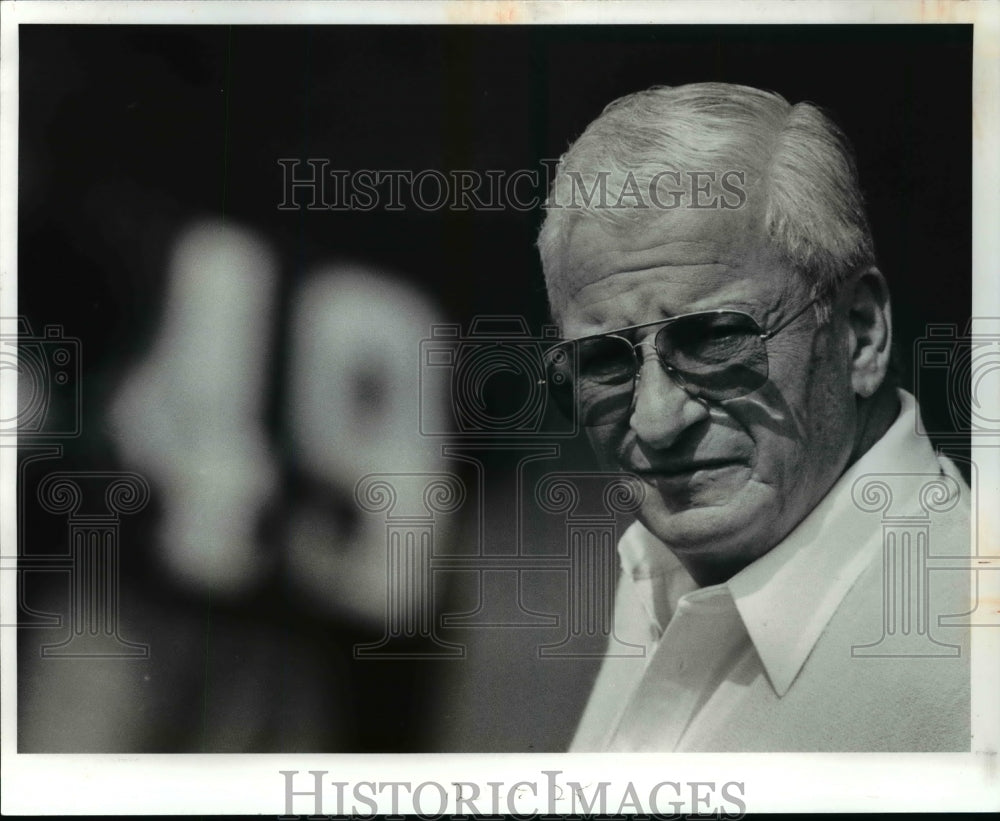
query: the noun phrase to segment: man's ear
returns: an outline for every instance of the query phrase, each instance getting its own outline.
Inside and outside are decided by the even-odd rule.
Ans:
[[[891,312],[888,287],[884,277],[878,269],[872,266],[855,275],[849,283],[846,295],[847,303],[852,386],[856,395],[863,398],[871,397],[884,381],[889,365],[892,333]]]

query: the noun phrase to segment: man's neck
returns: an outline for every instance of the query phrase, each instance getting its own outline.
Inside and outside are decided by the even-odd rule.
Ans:
[[[884,382],[873,396],[864,400],[859,400],[858,413],[858,427],[853,448],[845,470],[852,465],[882,438],[898,417],[900,410],[900,402],[895,386]]]

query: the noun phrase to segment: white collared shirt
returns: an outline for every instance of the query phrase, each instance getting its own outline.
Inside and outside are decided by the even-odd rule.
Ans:
[[[888,622],[883,566],[885,522],[920,522],[928,515],[920,500],[921,488],[936,475],[950,475],[955,497],[928,523],[931,554],[969,555],[969,489],[950,460],[937,457],[926,438],[917,435],[917,411],[914,397],[900,390],[901,413],[888,432],[841,477],[812,512],[776,547],[722,584],[699,589],[667,547],[636,521],[618,543],[623,572],[617,591],[615,636],[646,647],[645,659],[606,657],[570,750],[735,751],[969,749],[968,660],[964,627],[938,627],[937,614],[968,612],[968,571],[928,572],[932,612],[930,637],[948,647],[935,656],[932,643],[920,642],[916,656],[867,657],[852,648],[877,643]],[[863,510],[854,496],[855,484],[869,475],[887,476],[894,500],[886,511]]]

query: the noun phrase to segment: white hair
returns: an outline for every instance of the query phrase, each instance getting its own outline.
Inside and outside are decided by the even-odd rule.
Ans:
[[[603,207],[585,201],[581,207],[559,207],[559,203],[578,202],[571,188],[589,180],[592,187],[602,174],[612,199],[624,200],[623,187],[631,178],[642,191],[653,182],[654,189],[664,171],[738,170],[746,174],[741,185],[760,218],[759,230],[786,263],[799,272],[825,311],[841,283],[854,269],[874,264],[874,250],[850,144],[839,128],[815,105],[805,102],[792,105],[776,93],[726,83],[703,83],[672,87],[656,87],[620,98],[609,104],[560,159],[546,205],[546,215],[537,241],[553,313],[558,313],[566,285],[558,267],[572,226],[577,219],[597,219],[612,224],[631,224],[663,218],[656,207]]]

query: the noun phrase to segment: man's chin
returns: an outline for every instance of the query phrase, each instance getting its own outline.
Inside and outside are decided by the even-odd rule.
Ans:
[[[651,493],[637,516],[644,526],[672,550],[678,553],[717,551],[741,553],[765,541],[769,523],[773,523],[775,513],[764,500],[747,498],[749,488],[742,486],[743,493],[736,491],[706,493],[691,499],[691,503],[684,505],[678,504],[676,498]]]

